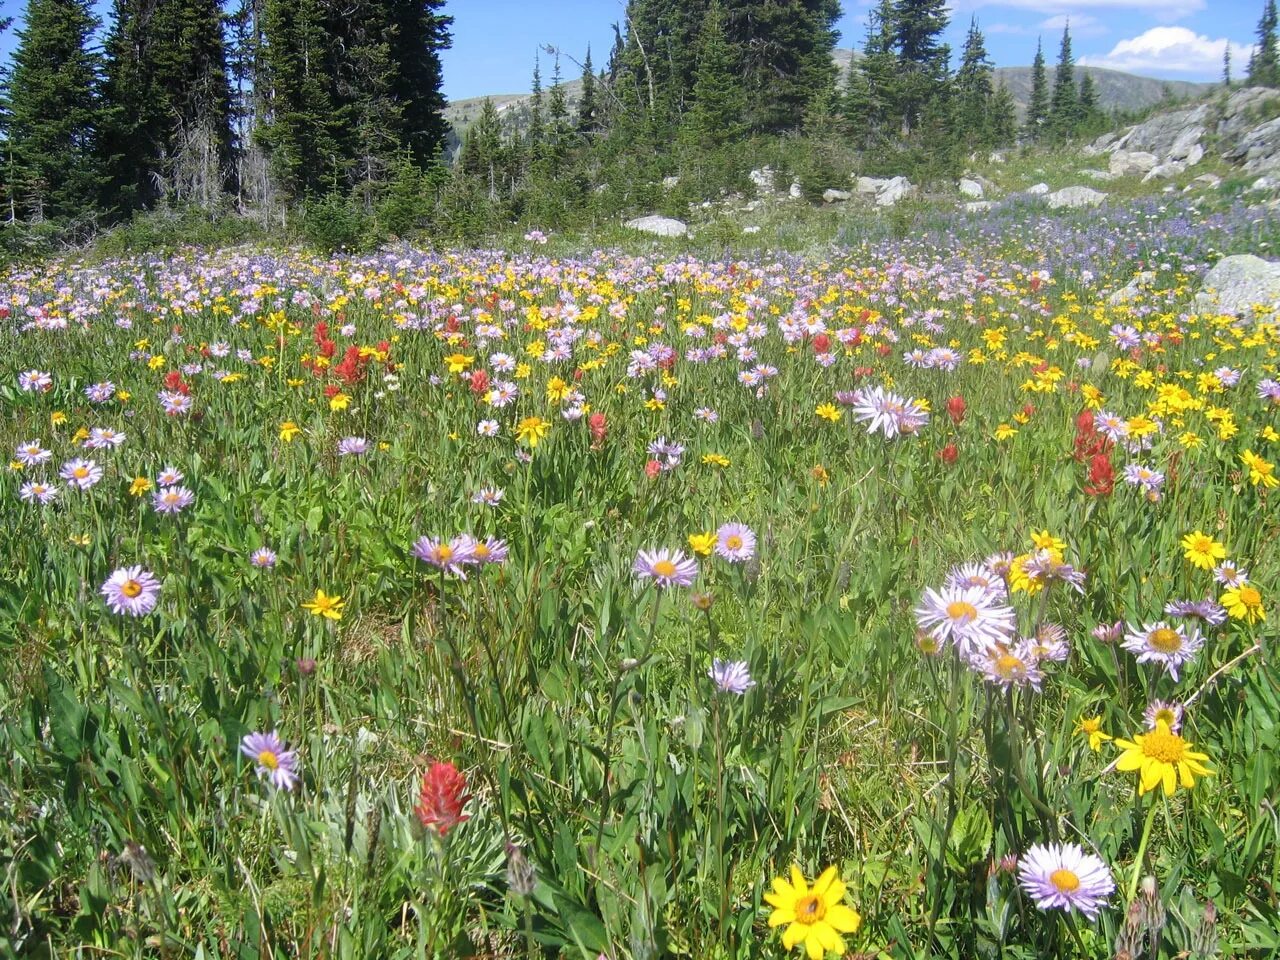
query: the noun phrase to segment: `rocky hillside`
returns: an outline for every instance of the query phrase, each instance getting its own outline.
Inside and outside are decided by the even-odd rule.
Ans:
[[[1080,67],[1077,74],[1086,71],[1092,75],[1098,88],[1100,106],[1106,111],[1132,112],[1149,108],[1167,99],[1178,101],[1194,99],[1213,89],[1211,84],[1159,80],[1106,69]],[[1029,100],[1031,85],[1031,67],[1000,67],[995,70],[997,82],[1005,82],[1013,95],[1021,117]],[[478,117],[484,97],[456,100],[446,109],[446,116],[459,136]],[[501,113],[510,115],[518,126],[527,118],[530,94],[526,93],[489,95]],[[843,74],[860,52],[847,49],[836,49],[833,58]],[[579,79],[564,84],[571,111],[576,105],[581,87]]]

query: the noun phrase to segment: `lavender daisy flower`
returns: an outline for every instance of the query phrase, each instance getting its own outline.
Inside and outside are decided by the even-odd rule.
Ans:
[[[191,397],[178,391],[164,391],[158,392],[158,397],[165,414],[172,416],[179,416],[189,413],[194,405]]]
[[[732,563],[745,562],[755,556],[756,536],[750,528],[740,523],[733,522],[722,525],[717,531],[715,550],[716,554]]]
[[[1080,593],[1084,593],[1085,573],[1068,564],[1055,559],[1049,550],[1040,550],[1023,563],[1023,570],[1034,578],[1045,582],[1056,580],[1066,583]]]
[[[157,486],[162,487],[174,486],[181,483],[184,478],[182,471],[170,466],[163,469],[157,478]]]
[[[111,399],[116,389],[115,385],[110,380],[85,387],[83,392],[88,400],[92,403],[99,404],[104,403]]]
[[[19,373],[18,382],[21,389],[27,392],[48,392],[52,387],[53,383],[52,376],[46,372],[33,369]]]
[[[88,449],[96,450],[106,448],[114,448],[122,444],[126,438],[125,434],[109,428],[95,427],[90,432],[89,437],[85,439],[83,446]]]
[[[25,502],[37,502],[42,505],[48,504],[56,500],[58,493],[57,488],[45,483],[37,481],[33,481],[22,484],[18,496]]]
[[[1158,500],[1165,478],[1164,474],[1141,464],[1131,463],[1125,466],[1123,475],[1125,481],[1131,485],[1139,487],[1149,500]]]
[[[1124,625],[1123,621],[1115,621],[1114,623],[1108,624],[1098,624],[1092,631],[1092,636],[1101,643],[1108,644],[1112,644],[1117,642],[1124,636]]]
[[[1070,646],[1065,628],[1055,623],[1043,623],[1037,628],[1035,636],[1027,641],[1031,646],[1031,650],[1038,661],[1064,662],[1069,658]]]
[[[673,586],[688,586],[692,584],[697,574],[697,563],[679,550],[674,551],[664,548],[652,551],[640,550],[633,565],[633,573],[639,578],[652,580],[658,588],[667,588]]]
[[[501,539],[490,537],[483,540],[473,541],[472,550],[475,562],[481,565],[501,564],[506,561],[509,551],[508,543]]]
[[[1017,686],[1029,686],[1038,692],[1044,677],[1031,641],[1023,640],[1011,647],[1003,643],[995,643],[982,653],[971,658],[971,665],[990,682],[1006,689]]]
[[[1184,618],[1197,618],[1211,626],[1218,626],[1227,620],[1227,610],[1210,597],[1199,601],[1181,600],[1167,602],[1163,611],[1168,615]]]
[[[473,503],[482,504],[488,506],[495,507],[500,504],[504,496],[504,492],[501,488],[487,487],[476,492],[471,499]]]
[[[1248,582],[1248,572],[1237,567],[1234,563],[1227,561],[1214,568],[1213,572],[1214,580],[1230,589],[1235,589]]]
[[[1101,905],[1109,898],[1115,887],[1109,867],[1097,856],[1087,853],[1078,844],[1033,845],[1020,859],[1018,867],[1019,883],[1040,910],[1056,909],[1068,912],[1077,910],[1092,920],[1096,919]]]
[[[365,437],[351,436],[342,439],[339,443],[337,449],[338,456],[358,456],[366,454],[369,449],[369,442]]]
[[[1007,643],[1015,628],[1015,614],[1012,608],[1003,604],[983,587],[945,587],[939,592],[927,587],[922,601],[915,611],[918,626],[940,643],[952,641],[963,658],[968,659],[997,643]]]
[[[859,391],[859,399],[853,409],[854,420],[867,424],[868,433],[881,432],[889,440],[901,434],[915,433],[921,427],[928,422],[929,416],[918,403],[877,386],[868,390]]]
[[[42,448],[39,438],[18,444],[15,450],[15,459],[25,466],[34,466],[49,460],[52,456],[52,451]]]
[[[243,738],[240,745],[240,753],[254,761],[258,776],[265,778],[277,789],[292,790],[300,778],[298,771],[298,758],[296,752],[288,749],[275,731],[250,733]]]
[[[952,568],[943,584],[947,587],[962,589],[969,587],[980,587],[997,598],[1004,598],[1007,593],[1007,587],[1003,577],[985,563],[968,563]]]
[[[161,584],[151,573],[140,566],[117,568],[99,589],[113,613],[138,617],[148,614],[157,606]]]
[[[168,486],[160,489],[155,492],[152,499],[154,509],[159,513],[166,514],[177,514],[192,504],[195,498],[193,492],[184,486]]]
[[[474,541],[468,537],[457,537],[450,541],[438,540],[423,535],[413,544],[412,554],[421,561],[462,579],[466,579],[464,565],[472,562]]]
[[[717,658],[713,660],[712,668],[707,674],[722,692],[743,695],[757,683],[750,676],[748,663],[744,661],[723,661]]]
[[[1163,721],[1167,724],[1171,733],[1179,733],[1183,716],[1183,705],[1174,701],[1154,700],[1146,707],[1143,717],[1148,729],[1155,730],[1159,721]]]
[[[1185,626],[1180,624],[1176,627],[1170,627],[1164,620],[1151,624],[1144,624],[1140,628],[1131,624],[1122,647],[1136,655],[1139,663],[1152,662],[1163,665],[1174,681],[1178,681],[1178,671],[1182,665],[1192,660],[1203,645],[1203,636],[1193,627],[1189,635]]]
[[[94,460],[74,459],[63,466],[60,472],[60,476],[67,481],[69,486],[82,490],[87,490],[101,480],[103,473],[102,469]]]
[[[249,558],[250,565],[260,569],[271,569],[276,565],[278,557],[274,551],[264,546],[259,548],[252,552]]]
[[[1272,379],[1265,379],[1258,382],[1257,393],[1259,399],[1270,401],[1272,404],[1280,405],[1280,382]]]

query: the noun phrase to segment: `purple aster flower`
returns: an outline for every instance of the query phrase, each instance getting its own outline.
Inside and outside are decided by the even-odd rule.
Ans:
[[[473,549],[475,540],[464,535],[450,541],[438,540],[425,536],[419,538],[412,547],[412,554],[421,561],[462,579],[466,579],[464,566],[474,560]]]
[[[999,597],[980,586],[964,587],[948,587],[938,591],[927,587],[921,603],[915,610],[917,624],[939,643],[953,642],[961,656],[967,659],[978,656],[994,644],[1008,642],[1015,628],[1015,614],[1012,608],[1001,603]]]
[[[292,790],[300,778],[298,771],[299,762],[296,752],[288,749],[275,731],[250,733],[243,738],[240,745],[240,753],[254,761],[258,776],[267,779],[276,789]]]
[[[1109,867],[1097,856],[1087,853],[1078,844],[1033,845],[1020,859],[1018,866],[1019,883],[1040,910],[1058,909],[1067,912],[1078,910],[1092,920],[1096,918],[1100,907],[1110,896],[1115,886]]]
[[[1092,636],[1101,643],[1110,644],[1118,642],[1124,636],[1124,622],[1119,620],[1109,624],[1098,624],[1092,631]]]
[[[63,466],[60,472],[60,476],[67,481],[68,485],[81,490],[87,490],[101,480],[103,473],[102,469],[94,460],[74,459]]]
[[[257,549],[251,553],[249,560],[252,566],[261,569],[272,569],[277,563],[277,554],[272,550],[264,546]]]
[[[19,373],[18,380],[21,389],[28,392],[48,392],[52,387],[53,383],[52,376],[46,372],[33,369]]]
[[[184,478],[182,472],[175,468],[170,466],[161,471],[157,478],[157,486],[162,487],[173,486],[181,483]]]
[[[1169,726],[1170,732],[1175,733],[1180,732],[1183,715],[1183,705],[1174,701],[1154,700],[1149,704],[1144,712],[1144,721],[1149,729],[1153,730],[1157,728],[1157,723],[1162,720]]]
[[[1182,665],[1192,660],[1203,645],[1203,637],[1194,627],[1188,634],[1187,627],[1181,624],[1171,628],[1164,620],[1151,624],[1144,624],[1140,627],[1131,624],[1122,647],[1136,655],[1139,663],[1152,662],[1163,665],[1174,681],[1179,680],[1178,673]]]
[[[1267,400],[1274,404],[1280,405],[1280,382],[1272,379],[1266,379],[1259,381],[1257,389],[1257,394],[1260,399]]]
[[[1038,692],[1043,678],[1033,641],[1022,640],[1012,647],[1004,643],[996,643],[971,658],[971,666],[979,672],[990,682],[1007,689],[1016,686],[1029,686]]]
[[[15,450],[15,457],[17,461],[25,466],[33,466],[46,461],[52,457],[52,451],[43,448],[39,439],[18,444]]]
[[[115,392],[116,387],[113,382],[107,381],[85,387],[83,392],[90,402],[99,404],[109,401]]]
[[[707,674],[722,692],[742,695],[757,684],[749,674],[749,664],[745,661],[723,661],[717,658],[713,660],[712,668]]]
[[[37,502],[42,505],[48,504],[57,499],[58,489],[46,483],[36,481],[32,481],[23,484],[20,489],[19,496],[25,502]]]
[[[1079,593],[1084,594],[1085,573],[1076,569],[1069,564],[1056,560],[1050,551],[1041,549],[1023,563],[1023,570],[1035,579],[1047,582],[1057,580],[1072,586]]]
[[[716,554],[732,563],[744,562],[754,557],[757,543],[756,536],[750,528],[740,523],[732,522],[723,525],[717,530],[715,550]]]
[[[1200,601],[1180,600],[1167,602],[1163,611],[1168,615],[1184,618],[1197,618],[1212,626],[1221,625],[1227,618],[1227,613],[1224,607],[1211,598],[1206,598]]]
[[[138,617],[150,613],[158,603],[160,583],[151,573],[140,566],[118,568],[103,584],[100,591],[113,612]]]
[[[83,446],[88,449],[114,448],[122,444],[126,438],[125,434],[109,428],[96,427],[91,429],[89,437],[85,439]]]
[[[652,580],[658,588],[667,588],[673,586],[689,586],[697,576],[697,563],[679,550],[674,551],[664,548],[652,551],[640,550],[633,565],[633,573],[639,578]]]
[[[1231,562],[1226,561],[1213,569],[1214,579],[1219,583],[1231,589],[1237,588],[1248,581],[1248,573]]]
[[[169,486],[161,488],[154,493],[152,500],[154,509],[159,513],[166,514],[177,514],[192,504],[195,498],[193,492],[184,486]]]
[[[357,456],[366,454],[370,447],[369,442],[365,437],[351,436],[342,439],[338,445],[337,452],[339,456]]]

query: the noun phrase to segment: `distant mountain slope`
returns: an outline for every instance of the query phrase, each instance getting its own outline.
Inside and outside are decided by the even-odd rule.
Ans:
[[[1076,67],[1077,79],[1086,71],[1093,76],[1099,93],[1099,105],[1105,111],[1135,111],[1151,107],[1166,99],[1185,100],[1202,96],[1213,88],[1212,84],[1150,78],[1097,67]],[[1032,67],[1000,67],[995,70],[996,80],[1009,86],[1021,116],[1030,97]],[[460,137],[478,116],[485,97],[476,97],[451,102],[446,109],[446,117]],[[523,127],[527,119],[530,93],[516,94],[492,94],[491,98],[501,114],[513,114],[517,126]],[[843,75],[853,59],[861,56],[861,52],[841,48],[833,52],[833,58]],[[564,85],[566,96],[571,112],[575,109],[581,88],[581,80],[571,80]],[[1053,65],[1049,64],[1049,79],[1052,84]]]

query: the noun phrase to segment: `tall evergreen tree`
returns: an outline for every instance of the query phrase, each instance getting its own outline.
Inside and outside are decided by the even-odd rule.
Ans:
[[[491,98],[485,97],[479,117],[466,131],[458,156],[457,164],[462,173],[475,178],[483,184],[491,201],[497,201],[502,175],[504,145],[502,121]]]
[[[593,69],[591,50],[589,44],[582,66],[581,90],[577,108],[576,129],[581,133],[594,133],[598,128],[600,120],[596,88],[597,81]]]
[[[897,108],[898,98],[898,66],[894,46],[896,27],[896,0],[879,0],[878,5],[871,10],[868,16],[866,37],[863,50],[864,55],[858,66],[865,79],[867,101],[866,110],[867,126],[862,139],[864,144],[884,132]]]
[[[1095,80],[1091,71],[1085,68],[1080,82],[1077,100],[1078,122],[1081,127],[1088,127],[1101,119],[1102,112],[1099,106],[1099,96]]]
[[[1042,42],[1038,39],[1036,55],[1033,61],[1031,90],[1025,120],[1024,130],[1027,137],[1032,140],[1039,140],[1047,131],[1050,107],[1049,92],[1045,59]]]
[[[18,32],[9,100],[12,182],[20,214],[35,220],[68,220],[93,211],[102,203],[105,178],[101,168],[98,139],[101,125],[99,91],[101,58],[89,50],[89,41],[98,24],[89,0],[28,0],[24,27]]]
[[[1012,145],[1016,142],[1018,134],[1016,108],[1016,102],[1008,86],[1001,82],[997,86],[991,102],[990,141],[992,146],[1000,147]]]
[[[896,107],[906,134],[918,127],[926,110],[932,107],[937,114],[938,101],[946,96],[949,70],[950,48],[942,42],[942,35],[949,21],[946,0],[897,0],[894,17],[894,45],[898,61],[898,93]]]
[[[220,196],[231,164],[231,97],[219,0],[115,0],[111,31],[107,39],[104,93],[109,109],[104,148],[110,156],[115,202],[124,210],[149,206],[164,193],[209,205]]]
[[[441,13],[446,0],[385,0],[389,25],[389,55],[393,67],[390,77],[390,94],[399,106],[399,138],[418,167],[423,169],[438,161],[449,129],[443,112],[447,104],[443,92],[443,68],[440,54],[451,46],[453,17]]]
[[[541,77],[539,56],[535,53],[535,61],[532,79],[532,93],[530,103],[530,112],[527,136],[527,153],[531,156],[536,155],[541,151],[546,135],[546,128],[544,116],[544,98]]]
[[[1064,29],[1055,75],[1049,110],[1048,126],[1053,137],[1058,140],[1069,138],[1074,132],[1079,122],[1079,113],[1077,99],[1077,90],[1074,78],[1074,60],[1068,24]]]
[[[1230,42],[1229,40],[1224,43],[1223,72],[1223,82],[1224,86],[1229,88],[1231,85],[1231,51]]]
[[[1280,49],[1278,49],[1277,31],[1279,24],[1275,0],[1267,0],[1257,27],[1257,42],[1248,66],[1248,80],[1251,85],[1270,87],[1280,86]]]
[[[736,140],[744,133],[745,94],[735,70],[735,59],[725,33],[725,12],[718,0],[707,10],[701,34],[697,59],[698,66],[693,89],[691,106],[683,118],[681,136],[686,142],[705,150]]]
[[[962,139],[976,145],[990,145],[992,141],[991,110],[994,93],[994,69],[986,51],[984,39],[975,17],[971,21],[962,53],[961,64],[955,76],[955,101],[956,133]]]

